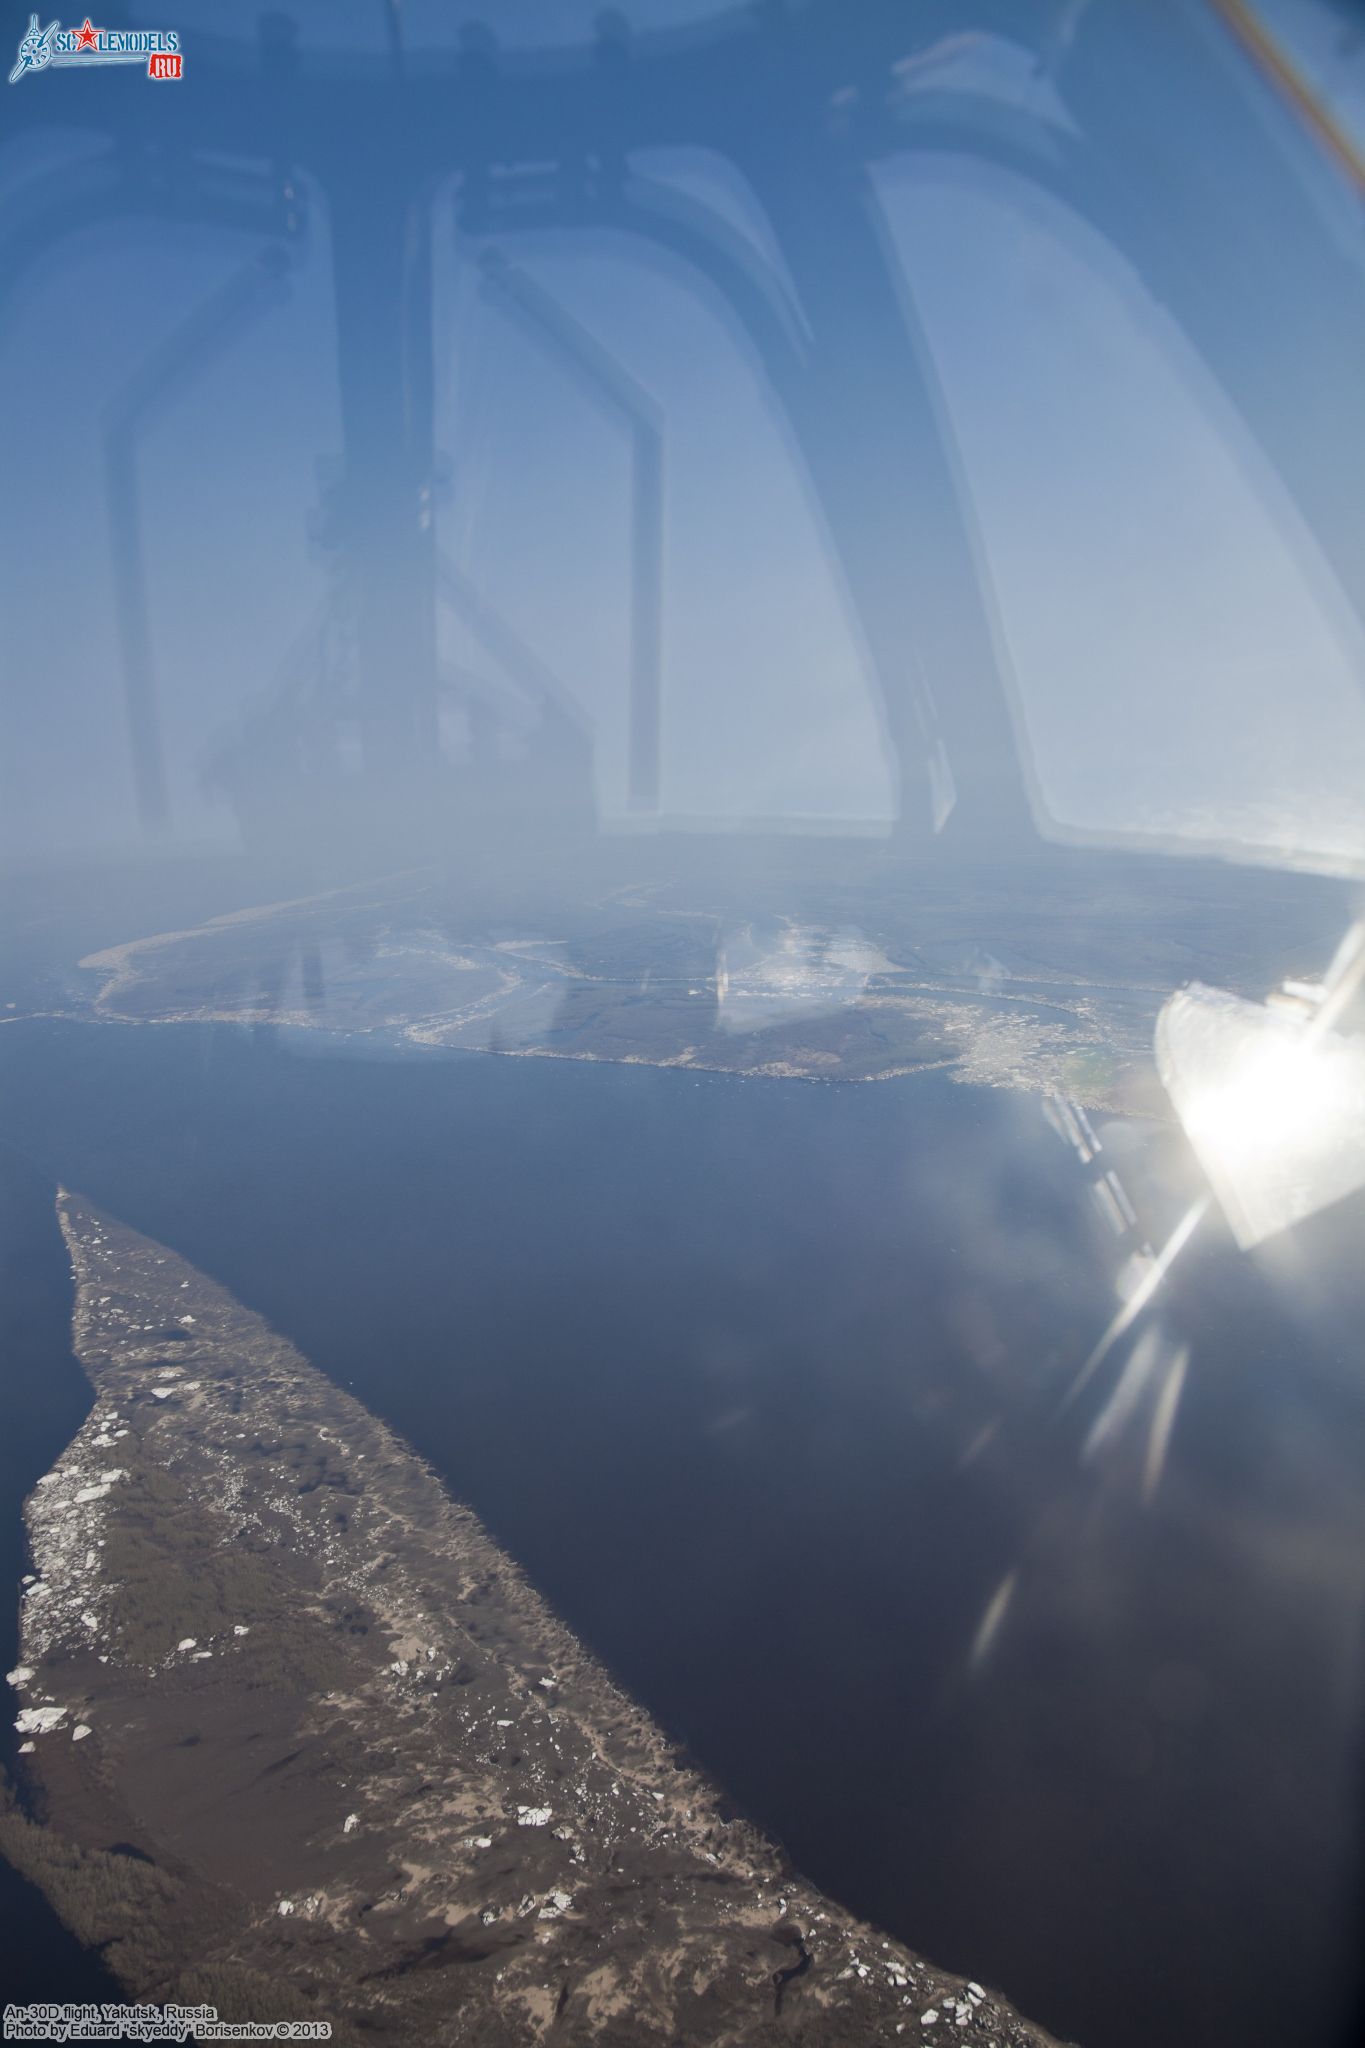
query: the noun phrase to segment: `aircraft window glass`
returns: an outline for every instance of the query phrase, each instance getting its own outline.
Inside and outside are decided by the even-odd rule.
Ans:
[[[588,234],[499,244],[506,284],[489,284],[473,251],[438,282],[438,352],[447,380],[437,424],[440,445],[461,451],[438,515],[439,556],[460,582],[446,581],[442,626],[444,660],[472,689],[510,705],[505,663],[471,643],[469,620],[459,618],[459,591],[480,596],[509,627],[540,672],[530,691],[553,684],[594,736],[596,806],[605,820],[628,812],[633,459],[627,409],[598,390],[543,324],[566,323],[584,346],[604,351],[658,427],[663,484],[661,809],[711,823],[781,817],[799,823],[838,820],[879,832],[895,814],[874,692],[796,459],[748,343],[686,268],[664,260],[634,237]],[[532,295],[544,314],[527,321],[510,292]]]
[[[1358,803],[1365,765],[1365,639],[1292,505],[1174,322],[1094,233],[1061,206],[1005,173],[944,158],[901,157],[878,175],[878,196],[920,318],[973,508],[1040,802],[1056,827],[1090,836],[1189,841],[1332,868],[1359,860]],[[971,266],[953,259],[966,240],[979,254]]]
[[[24,363],[25,404],[5,408],[3,462],[12,474],[48,470],[64,487],[34,495],[8,532],[5,568],[9,648],[14,674],[42,675],[43,690],[30,692],[31,745],[46,764],[5,792],[9,826],[17,842],[56,845],[134,830],[134,788],[122,768],[128,745],[117,607],[136,581],[127,550],[138,551],[158,709],[165,811],[176,828],[205,835],[233,830],[211,766],[252,705],[275,717],[313,658],[327,593],[327,562],[318,548],[318,451],[340,447],[325,219],[314,209],[308,232],[281,257],[279,240],[239,234],[225,230],[211,238],[157,215],[126,214],[62,241],[52,259],[21,279],[0,344],[0,363]],[[94,351],[86,311],[95,304],[118,308],[103,317]],[[44,601],[15,601],[25,589]]]

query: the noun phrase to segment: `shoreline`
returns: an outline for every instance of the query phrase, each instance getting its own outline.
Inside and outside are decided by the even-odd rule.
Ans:
[[[261,1982],[292,1983],[311,2012],[442,2041],[602,2040],[751,2041],[891,2041],[943,2022],[965,2043],[1046,2044],[1005,2002],[936,1970],[817,1894],[752,1826],[722,1819],[716,1794],[560,1623],[472,1515],[397,1437],[227,1294],[171,1253],[63,1195],[60,1216],[78,1278],[74,1346],[97,1395],[90,1417],[26,1508],[39,1578],[24,1605],[25,1711],[61,1719],[33,1740],[29,1761],[59,1834],[76,1848],[80,1879],[39,1878],[61,1911],[114,1943],[111,1963],[140,1997],[191,1990],[216,1971],[245,2008],[270,2007]],[[72,1893],[108,1886],[111,1862],[123,1892],[156,1891],[157,1941],[145,1934],[149,1906],[81,1908]],[[5,1824],[16,1862],[38,1846]],[[798,1939],[813,1960],[791,1974]]]

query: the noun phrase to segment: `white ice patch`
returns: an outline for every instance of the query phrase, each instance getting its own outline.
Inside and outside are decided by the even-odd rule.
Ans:
[[[60,1726],[65,1719],[67,1710],[63,1707],[54,1705],[29,1708],[21,1711],[14,1723],[16,1731],[23,1735],[48,1733]]]
[[[98,1483],[85,1486],[77,1490],[74,1498],[77,1503],[87,1503],[107,1496],[111,1490],[111,1485],[107,1483]]]
[[[181,1652],[192,1651],[197,1647],[197,1639],[193,1638],[183,1638],[177,1645],[177,1650]]]
[[[72,1738],[73,1742],[79,1742],[91,1734],[91,1728],[86,1724],[78,1724],[73,1731]]]
[[[31,1680],[34,1674],[33,1668],[23,1665],[17,1665],[6,1674],[6,1682],[12,1686],[19,1687]]]
[[[517,1824],[523,1827],[541,1827],[547,1825],[552,1816],[552,1809],[545,1807],[535,1807],[520,1805],[517,1809]]]

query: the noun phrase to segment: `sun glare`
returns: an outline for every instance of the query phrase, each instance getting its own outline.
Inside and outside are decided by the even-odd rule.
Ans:
[[[1297,1149],[1331,1137],[1339,1107],[1338,1077],[1320,1045],[1311,1041],[1302,1026],[1295,1026],[1295,1036],[1246,1043],[1233,1051],[1226,1078],[1197,1092],[1184,1115],[1187,1133],[1202,1155],[1215,1154],[1227,1171],[1239,1173],[1281,1156],[1288,1145]]]

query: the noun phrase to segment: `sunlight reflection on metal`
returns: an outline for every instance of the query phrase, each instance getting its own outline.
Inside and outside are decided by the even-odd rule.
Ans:
[[[1348,932],[1319,988],[1299,980],[1265,1005],[1196,983],[1169,998],[1157,1023],[1156,1048],[1160,1076],[1241,1249],[1246,1250],[1365,1186],[1365,1038],[1333,1031],[1365,977],[1365,928],[1357,922]]]
[[[1019,1571],[1015,1567],[1006,1575],[993,1592],[985,1608],[972,1643],[969,1660],[970,1670],[975,1674],[983,1668],[990,1656],[1016,1591]]]

